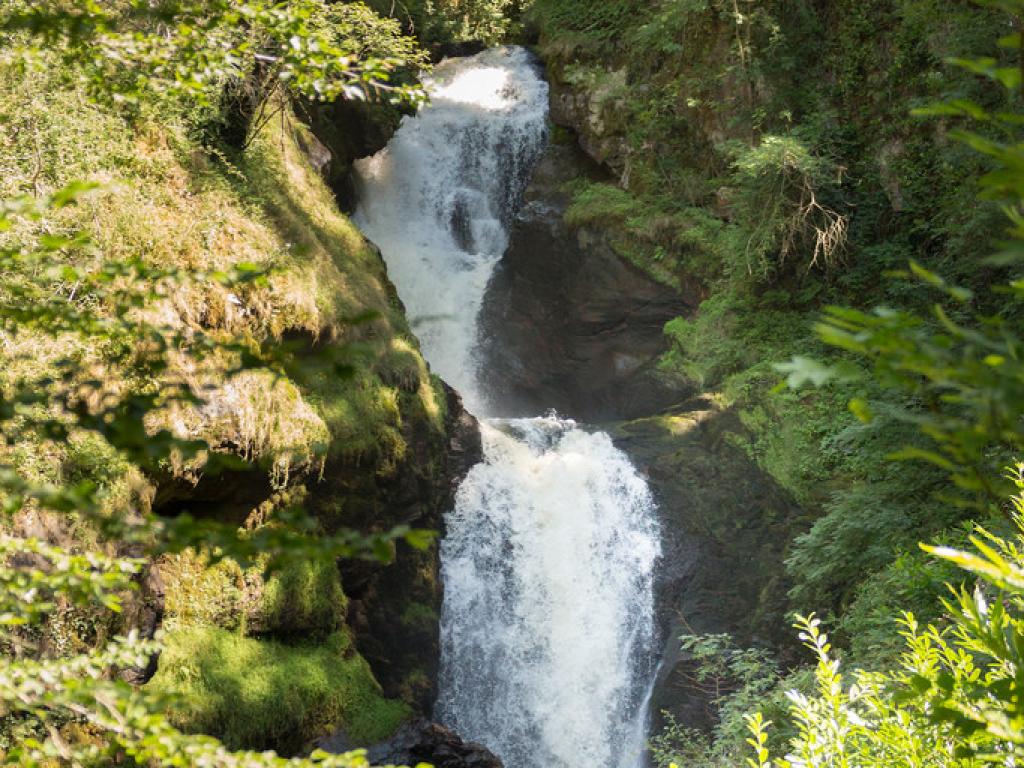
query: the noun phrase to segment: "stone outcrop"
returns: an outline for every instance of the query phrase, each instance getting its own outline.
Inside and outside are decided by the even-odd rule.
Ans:
[[[502,763],[495,755],[481,745],[465,741],[448,728],[424,719],[416,719],[402,726],[391,739],[369,748],[367,756],[372,765],[415,765],[427,763],[437,768],[502,768]],[[344,734],[338,734],[320,742],[319,746],[327,752],[341,753],[350,748]]]
[[[571,129],[578,138],[579,146],[594,160],[610,169],[619,177],[624,176],[628,164],[629,148],[626,137],[626,126],[624,120],[626,108],[622,95],[627,87],[625,68],[607,74],[601,83],[592,89],[580,89],[571,87],[556,75],[550,79],[551,93],[551,119],[557,125]]]
[[[328,103],[305,104],[311,129],[317,144],[325,149],[330,161],[317,168],[331,188],[341,209],[346,212],[353,211],[357,202],[357,190],[352,171],[354,161],[374,154],[385,147],[399,124],[402,114],[400,110],[386,105],[346,99]]]
[[[693,310],[697,294],[679,296],[618,256],[599,229],[571,230],[562,219],[570,201],[563,184],[576,178],[602,178],[602,171],[574,145],[552,143],[535,170],[522,209],[513,225],[510,246],[489,285],[481,313],[482,363],[486,388],[492,397],[492,409],[505,415],[535,415],[551,407],[561,414],[586,421],[636,416],[654,412],[679,399],[680,393],[660,380],[653,365],[666,346],[662,331],[665,322]]]
[[[651,710],[657,727],[663,711],[669,711],[679,722],[694,728],[713,725],[713,708],[706,694],[690,683],[691,661],[680,649],[680,634],[729,633],[742,645],[776,646],[788,638],[778,636],[787,588],[781,564],[790,526],[798,510],[791,498],[738,447],[733,439],[744,431],[735,415],[701,399],[681,404],[666,414],[603,426],[647,479],[657,503],[662,532],[663,553],[657,580],[656,611],[663,644],[661,667],[652,698]]]
[[[647,95],[654,97],[651,84],[659,79],[657,73],[647,72],[623,55],[604,53],[598,57],[564,39],[551,39],[542,32],[539,37],[539,51],[545,60],[551,91],[551,119],[555,124],[571,130],[582,149],[611,172],[623,188],[632,189],[634,181],[633,166],[660,152],[662,148],[655,143],[638,144],[635,139],[633,107]],[[715,147],[728,139],[749,136],[749,130],[733,118],[737,111],[747,108],[753,93],[766,94],[768,85],[759,79],[753,83],[738,73],[729,63],[734,42],[735,27],[721,22],[717,11],[709,7],[701,12],[700,45],[683,45],[669,71],[690,75],[701,84],[688,91],[684,79],[675,94],[673,131],[684,132],[688,152],[698,166],[713,167],[717,161]],[[704,76],[709,70],[723,73],[712,81]]]
[[[422,551],[398,541],[395,559],[388,565],[362,560],[347,560],[340,563],[343,585],[349,600],[347,623],[354,629],[357,648],[369,662],[386,695],[410,702],[420,713],[429,713],[436,697],[436,681],[440,655],[438,618],[442,594],[437,543]],[[423,424],[408,423],[405,438],[409,447],[405,462],[389,476],[327,466],[324,482],[314,487],[312,508],[325,520],[362,530],[386,530],[399,525],[441,532],[444,513],[451,508],[455,491],[468,470],[483,458],[477,421],[463,409],[460,396],[446,386],[447,408],[446,435],[440,438]]]

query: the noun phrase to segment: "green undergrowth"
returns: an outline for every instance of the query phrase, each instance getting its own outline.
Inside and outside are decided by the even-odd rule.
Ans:
[[[914,551],[919,540],[940,534],[963,519],[964,510],[938,503],[933,496],[945,477],[941,472],[913,462],[894,462],[888,457],[909,445],[921,445],[913,428],[889,418],[883,409],[870,424],[862,424],[846,406],[853,397],[885,401],[879,387],[851,382],[799,393],[779,389],[780,374],[774,365],[795,355],[827,357],[813,333],[814,312],[806,296],[777,289],[759,294],[718,293],[703,302],[693,318],[677,318],[666,326],[669,348],[658,363],[662,375],[696,383],[738,414],[743,430],[730,438],[790,493],[806,513],[803,519],[790,521],[796,535],[789,546],[786,564],[793,583],[791,598],[794,605],[810,605],[842,614],[857,600],[862,615],[869,603],[862,599],[865,590],[872,590],[870,573],[881,572],[880,579],[891,581],[903,571],[885,571],[903,553]],[[921,613],[931,611],[930,593],[920,593],[921,600],[904,603]],[[894,635],[892,649],[900,647]],[[863,615],[856,621],[871,621]]]
[[[406,704],[385,699],[366,662],[357,654],[346,631],[338,631],[319,644],[285,644],[277,641],[248,638],[232,631],[213,627],[190,627],[171,632],[162,656],[160,670],[149,686],[177,697],[170,711],[171,720],[185,730],[217,735],[231,748],[273,749],[292,755],[310,744],[315,739],[341,728],[354,743],[371,744],[387,737],[411,714]]]
[[[878,670],[895,666],[907,648],[893,617],[910,610],[919,622],[939,621],[955,569],[921,553],[918,541],[964,546],[972,511],[940,497],[946,473],[919,461],[892,461],[896,451],[929,447],[915,426],[896,416],[928,407],[910,395],[890,395],[867,374],[796,392],[779,386],[783,375],[774,366],[798,356],[832,363],[851,360],[819,343],[815,328],[825,306],[910,308],[927,314],[936,294],[891,274],[913,260],[986,298],[990,285],[1006,281],[1007,271],[985,261],[1006,224],[997,205],[977,200],[977,181],[989,168],[985,160],[948,136],[956,122],[915,118],[910,110],[943,99],[964,99],[996,112],[1020,110],[983,79],[948,66],[949,57],[990,57],[1013,70],[1019,64],[994,44],[1010,23],[995,11],[964,0],[771,0],[762,4],[724,0],[614,0],[593,9],[579,0],[536,0],[533,13],[541,32],[539,46],[557,88],[571,90],[574,99],[562,101],[583,144],[618,177],[607,183],[573,183],[566,223],[602,235],[616,252],[659,282],[699,301],[691,313],[667,323],[659,374],[688,393],[695,389],[737,414],[741,427],[726,435],[793,497],[801,510],[786,524],[785,560],[792,612],[816,611],[828,624],[845,667]],[[656,765],[724,766],[742,763],[747,730],[741,714],[759,709],[773,720],[773,753],[782,754],[795,725],[786,712],[786,690],[808,690],[808,670],[761,678],[746,667],[726,675],[735,692],[717,702],[721,719],[711,736],[671,725],[654,740]],[[1013,302],[979,297],[986,312],[1013,318]],[[874,419],[864,424],[847,405],[870,401]],[[998,520],[983,523],[1006,535]]]
[[[937,296],[919,284],[892,276],[912,260],[983,297],[1008,274],[985,259],[1006,226],[998,206],[977,198],[977,180],[990,168],[984,159],[948,135],[956,122],[915,118],[910,110],[944,99],[964,99],[994,111],[1020,109],[983,79],[947,65],[950,57],[990,57],[1013,70],[1020,63],[995,45],[1010,23],[996,11],[964,0],[773,0],[757,3],[722,0],[615,0],[594,8],[578,0],[536,0],[533,13],[541,32],[539,46],[556,87],[573,92],[562,104],[585,146],[617,176],[611,183],[573,183],[567,225],[601,233],[616,252],[658,281],[700,301],[690,314],[667,323],[659,374],[685,391],[696,389],[736,413],[742,426],[727,436],[792,496],[802,510],[788,521],[785,559],[791,611],[816,611],[828,623],[845,667],[878,670],[897,665],[906,645],[892,616],[910,610],[921,623],[942,619],[942,603],[956,570],[922,554],[918,541],[963,545],[972,511],[941,499],[946,473],[918,461],[892,461],[901,448],[928,446],[915,427],[895,415],[928,407],[909,395],[890,395],[868,375],[798,392],[778,387],[783,376],[774,366],[798,356],[834,363],[845,359],[819,342],[814,327],[826,306],[911,308],[926,313]],[[794,724],[787,721],[784,691],[806,688],[806,672],[798,671],[720,700],[722,719],[712,737],[671,726],[660,736],[689,746],[656,765],[725,766],[742,762],[747,732],[741,714],[759,708],[772,718],[778,755]],[[979,297],[987,312],[1013,318],[1012,302]],[[851,400],[870,401],[875,419],[865,424],[847,407]]]
[[[664,285],[681,291],[686,275],[747,273],[747,266],[732,255],[740,252],[737,241],[737,229],[711,215],[706,209],[673,201],[643,199],[613,184],[583,182],[571,184],[572,201],[565,214],[565,220],[572,228],[597,227],[608,234],[610,245],[620,255]]]
[[[416,36],[424,46],[431,48],[451,43],[478,42],[490,46],[500,44],[520,30],[519,17],[524,6],[529,4],[520,0],[408,0],[396,3],[389,0],[370,0],[366,3],[381,15],[395,17],[409,33]]]
[[[940,125],[911,116],[910,109],[950,95],[992,106],[999,95],[978,80],[945,64],[950,56],[995,55],[1001,21],[997,12],[980,11],[968,0],[872,0],[868,4],[839,0],[819,5],[797,0],[734,4],[725,0],[666,0],[649,4],[623,0],[591,6],[578,0],[537,0],[532,13],[541,30],[540,47],[554,80],[570,86],[587,102],[580,127],[593,147],[614,147],[606,161],[621,174],[619,184],[579,186],[569,219],[578,225],[608,217],[630,240],[618,249],[668,285],[682,272],[698,277],[713,291],[732,290],[736,284],[791,282],[828,275],[822,300],[853,297],[862,303],[900,298],[901,288],[878,278],[880,270],[901,267],[911,256],[957,279],[984,287],[994,274],[977,259],[999,220],[998,206],[977,204],[970,181],[986,167],[969,149],[947,139]],[[817,234],[836,222],[844,216],[846,231],[833,230],[844,245],[827,254],[814,249]],[[882,41],[881,27],[893,32]]]

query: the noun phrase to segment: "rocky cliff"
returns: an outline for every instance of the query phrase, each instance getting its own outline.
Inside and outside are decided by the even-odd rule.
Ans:
[[[582,178],[606,178],[607,173],[570,141],[550,144],[535,170],[512,229],[510,245],[489,284],[481,312],[482,373],[495,410],[512,415],[533,414],[552,407],[562,415],[590,422],[653,413],[679,399],[680,391],[660,380],[654,365],[664,346],[662,327],[674,317],[692,311],[698,300],[694,290],[683,294],[665,287],[619,256],[609,242],[614,233],[599,226],[571,229],[563,219],[572,197],[564,185]]]

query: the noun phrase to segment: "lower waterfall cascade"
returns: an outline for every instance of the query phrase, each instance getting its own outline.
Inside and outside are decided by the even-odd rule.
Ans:
[[[480,343],[477,317],[489,279],[507,247],[511,224],[532,170],[547,142],[548,88],[533,57],[522,48],[506,47],[440,63],[425,83],[432,103],[405,121],[384,151],[357,163],[361,195],[355,223],[379,246],[431,367],[462,394],[468,410],[480,417],[485,460],[470,471],[459,489],[440,549],[445,597],[441,617],[441,668],[436,717],[465,738],[486,745],[510,768],[635,768],[643,763],[649,692],[655,665],[654,568],[661,551],[656,511],[647,483],[605,433],[589,431],[552,413],[538,418],[488,419],[488,395],[480,385],[475,351]]]

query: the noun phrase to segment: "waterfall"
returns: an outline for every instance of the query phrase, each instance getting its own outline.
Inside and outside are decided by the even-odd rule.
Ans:
[[[654,651],[653,571],[660,549],[654,506],[645,481],[605,434],[586,430],[555,415],[509,420],[487,419],[488,401],[477,374],[478,314],[488,281],[508,244],[508,232],[531,170],[546,144],[547,86],[530,54],[519,48],[498,48],[473,57],[444,61],[427,81],[432,103],[415,116],[406,118],[385,151],[358,163],[361,191],[356,223],[379,245],[431,367],[462,393],[468,409],[481,417],[485,460],[469,472],[458,492],[454,510],[447,515],[441,558],[445,594],[441,619],[442,654],[437,717],[467,739],[484,743],[511,768],[632,768],[641,764]]]

